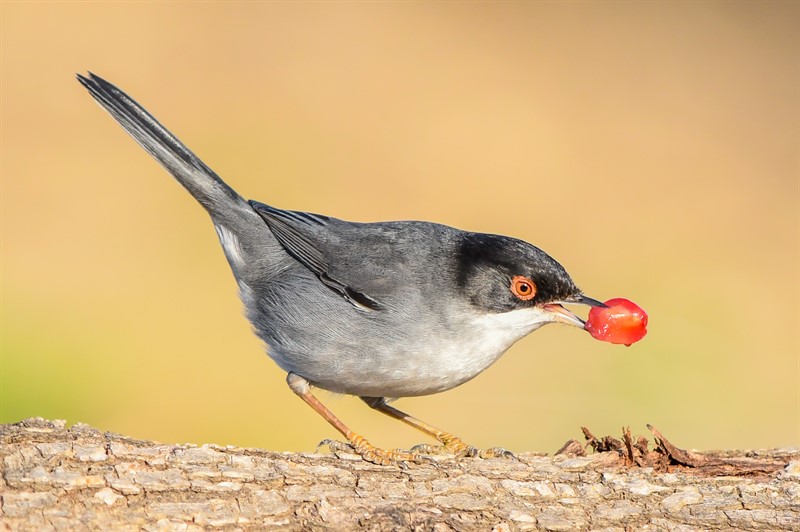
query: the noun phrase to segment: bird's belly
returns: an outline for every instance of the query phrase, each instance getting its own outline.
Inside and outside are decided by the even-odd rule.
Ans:
[[[423,335],[391,347],[359,343],[351,345],[332,345],[317,352],[296,353],[270,348],[270,356],[284,369],[300,375],[318,387],[335,392],[360,396],[381,397],[402,397],[428,395],[449,390],[473,378],[490,366],[516,341],[542,324],[529,328],[498,329],[478,323],[458,339],[448,335]]]
[[[351,384],[360,389],[358,395],[393,397],[401,397],[427,395],[442,392],[453,388],[473,378],[485,370],[505,352],[509,346],[492,346],[470,345],[460,342],[454,342],[448,345],[430,346],[417,346],[412,350],[394,353],[389,358],[392,362],[384,365],[381,371],[372,372],[368,379],[363,378]]]
[[[407,351],[376,354],[364,357],[354,357],[345,352],[320,353],[320,359],[314,364],[294,364],[297,358],[270,350],[270,354],[281,367],[302,376],[318,387],[335,392],[360,396],[379,397],[403,397],[433,394],[451,389],[478,375],[501,356],[506,349],[490,351],[449,347],[434,351],[427,347],[419,348],[410,346]]]

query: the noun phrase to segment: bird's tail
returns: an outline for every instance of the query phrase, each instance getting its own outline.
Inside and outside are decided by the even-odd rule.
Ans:
[[[77,75],[79,81],[102,107],[106,109],[140,145],[168,170],[170,174],[200,202],[211,215],[215,222],[237,225],[235,220],[243,218],[252,221],[253,211],[245,200],[142,107],[120,89],[96,75],[89,73],[88,77]]]
[[[253,282],[280,270],[282,262],[288,257],[267,226],[246,201],[143,108],[117,87],[97,76],[90,73],[88,78],[78,74],[78,79],[90,93],[122,126],[139,144],[167,169],[170,173],[210,214],[225,254],[238,281]],[[242,287],[242,297],[247,296]]]

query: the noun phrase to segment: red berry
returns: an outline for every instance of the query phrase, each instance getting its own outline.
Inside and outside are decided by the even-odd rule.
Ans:
[[[591,308],[584,328],[596,339],[616,344],[624,344],[628,346],[642,339],[647,333],[648,316],[643,309],[631,301],[623,298],[614,298],[605,302],[606,307],[595,307]]]

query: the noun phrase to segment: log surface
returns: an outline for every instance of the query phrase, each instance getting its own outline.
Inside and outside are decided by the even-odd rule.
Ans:
[[[411,464],[406,468],[371,465],[351,455],[299,454],[210,445],[172,445],[140,441],[77,424],[68,429],[63,422],[36,418],[0,427],[0,522],[5,530],[147,529],[176,530],[219,528],[232,529],[331,530],[354,529],[385,530],[573,530],[577,529],[650,530],[738,529],[743,530],[800,530],[800,453],[793,451],[728,452],[716,455],[739,462],[756,461],[775,464],[772,473],[708,476],[679,466],[663,472],[621,461],[619,452],[605,452],[583,457],[520,455],[519,460],[435,458],[435,463]]]

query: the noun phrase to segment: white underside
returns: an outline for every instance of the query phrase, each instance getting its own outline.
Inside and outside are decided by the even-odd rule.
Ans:
[[[365,363],[358,364],[346,353],[329,353],[322,355],[316,368],[295,368],[290,354],[277,349],[270,349],[270,356],[284,369],[298,373],[317,386],[335,392],[362,396],[385,397],[401,397],[427,395],[449,390],[471,379],[486,369],[517,341],[543,325],[554,321],[552,314],[538,308],[533,307],[499,314],[477,314],[467,319],[467,326],[459,327],[464,333],[457,338],[438,330],[389,351],[373,352]]]
[[[397,389],[390,396],[415,395],[424,395],[448,390],[471,379],[486,369],[497,360],[516,342],[540,327],[553,321],[552,316],[543,310],[534,307],[505,313],[477,315],[469,321],[469,326],[464,328],[466,332],[459,338],[451,338],[405,354],[407,361],[404,370],[414,375],[414,379],[398,384]]]

